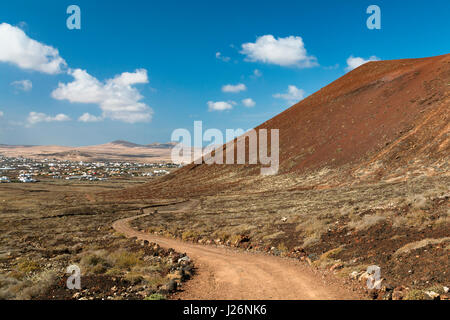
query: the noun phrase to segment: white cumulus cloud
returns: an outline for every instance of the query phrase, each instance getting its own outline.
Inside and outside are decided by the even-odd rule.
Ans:
[[[254,107],[256,104],[254,100],[250,98],[247,98],[242,100],[242,104],[246,107]]]
[[[29,80],[21,80],[19,81],[15,81],[10,84],[18,90],[21,90],[26,92],[31,90],[32,88],[32,82]]]
[[[67,100],[73,103],[87,103],[98,104],[102,111],[102,117],[129,123],[146,122],[150,121],[154,111],[147,105],[140,101],[144,98],[137,89],[131,85],[148,83],[147,71],[144,69],[139,69],[132,73],[126,72],[104,81],[100,81],[83,70],[79,69],[73,70],[69,70],[69,74],[74,78],[74,81],[66,84],[59,83],[58,88],[52,92],[52,97],[58,100]]]
[[[84,113],[83,115],[79,117],[78,121],[83,122],[99,122],[103,120],[103,118],[101,117],[92,115],[88,113]]]
[[[245,84],[239,83],[240,84],[233,85],[229,84],[222,86],[222,90],[223,92],[232,93],[239,93],[239,92],[247,90],[247,88]]]
[[[289,104],[294,104],[298,102],[303,99],[305,95],[305,91],[302,89],[297,88],[295,85],[289,85],[288,87],[288,91],[285,93],[278,93],[273,95],[273,97],[282,99],[286,100]]]
[[[256,77],[260,77],[262,76],[262,72],[258,69],[256,69],[253,71],[253,75]]]
[[[70,121],[71,119],[67,115],[63,114],[58,114],[55,116],[50,116],[44,113],[30,112],[28,117],[27,120],[28,125],[31,125],[42,122],[57,122]]]
[[[216,102],[210,101],[207,102],[207,103],[209,111],[220,111],[229,110],[233,108],[233,105],[237,104],[233,101],[227,101],[229,102],[221,101]]]
[[[347,64],[346,71],[350,71],[368,62],[373,61],[378,61],[381,59],[375,56],[372,56],[367,59],[366,59],[359,57],[350,56],[347,60]]]
[[[216,58],[225,62],[229,62],[231,58],[226,56],[223,56],[221,52],[216,52]]]
[[[273,64],[283,66],[294,66],[302,68],[312,67],[317,65],[317,59],[313,56],[308,55],[301,37],[297,36],[291,36],[283,38],[276,38],[272,35],[265,35],[257,38],[256,42],[252,43],[246,43],[242,44],[242,49],[239,53],[246,55],[246,60],[253,62],[261,62],[269,64]]]
[[[50,74],[56,74],[62,72],[62,69],[67,65],[64,59],[60,57],[58,50],[50,46],[41,43],[28,37],[23,30],[19,28],[6,23],[0,23],[0,62],[4,62],[14,64],[23,69],[28,69]]]
[[[4,112],[2,111],[0,111],[0,118],[4,116]]]

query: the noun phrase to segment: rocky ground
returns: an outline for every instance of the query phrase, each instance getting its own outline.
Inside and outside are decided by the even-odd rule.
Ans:
[[[183,282],[191,278],[194,273],[194,267],[189,257],[183,254],[176,253],[173,249],[165,250],[155,243],[139,242],[132,240],[112,239],[112,243],[104,243],[105,252],[95,252],[80,259],[82,265],[86,265],[84,269],[85,273],[81,279],[81,290],[71,290],[66,287],[67,275],[57,277],[55,283],[42,293],[32,298],[40,300],[68,300],[72,299],[81,300],[143,300],[154,300],[165,299],[182,288]],[[105,258],[113,256],[117,259],[112,261]],[[121,250],[121,255],[117,256],[116,250]]]
[[[242,192],[238,195],[224,191],[219,195],[202,197],[198,208],[189,213],[180,214],[161,210],[150,217],[132,221],[134,228],[147,232],[207,245],[229,246],[250,251],[255,250],[306,261],[313,266],[341,277],[357,280],[355,284],[376,299],[421,298],[430,298],[425,292],[435,292],[443,299],[448,299],[446,288],[450,285],[449,264],[450,234],[449,227],[449,199],[448,186],[450,182],[446,176],[419,176],[410,180],[372,183],[350,186],[346,185],[321,189],[280,191],[276,193],[264,192]],[[374,292],[367,290],[367,268],[370,264],[380,266],[383,286],[382,291]]]
[[[140,203],[93,205],[85,195],[97,191],[117,187],[113,184],[56,184],[52,182],[35,185],[24,185],[18,184],[0,185],[0,299],[76,299],[80,300],[105,299],[165,299],[182,287],[183,283],[193,275],[194,269],[189,257],[176,252],[172,249],[167,250],[160,248],[157,244],[128,239],[114,232],[111,226],[114,221],[120,218],[139,214]],[[69,265],[77,265],[81,270],[81,290],[68,290],[66,284],[68,275],[66,272]]]

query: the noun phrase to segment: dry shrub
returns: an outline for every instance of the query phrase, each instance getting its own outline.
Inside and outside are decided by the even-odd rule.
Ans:
[[[420,229],[426,227],[426,224],[430,223],[429,217],[430,219],[430,217],[428,213],[421,210],[413,209],[405,216],[406,220],[406,224],[410,226],[414,226]]]
[[[304,222],[296,226],[296,231],[301,232],[304,237],[303,244],[306,247],[313,244],[320,240],[321,236],[332,226],[332,220],[327,214],[322,216],[315,217],[308,219]]]
[[[413,290],[408,291],[406,297],[405,295],[405,300],[431,300],[431,299],[424,291],[416,289],[411,289]]]
[[[22,300],[35,298],[46,291],[49,287],[55,283],[57,276],[56,270],[45,270],[30,277],[27,277],[21,280],[10,277],[4,275],[0,275],[0,300],[5,299],[11,300],[14,299]]]
[[[354,214],[356,210],[354,210],[356,209],[347,205],[343,206],[339,211],[339,213],[343,216],[349,216]]]
[[[286,233],[282,231],[279,231],[268,235],[263,236],[263,238],[262,239],[267,241],[268,240],[274,240],[280,238]]]
[[[118,251],[120,252],[113,253],[111,256],[112,262],[113,260],[113,265],[119,268],[130,270],[134,267],[139,265],[142,261],[139,259],[141,258],[143,254],[141,253],[130,252],[124,251]]]
[[[108,253],[104,250],[99,250],[92,253],[89,253],[82,257],[81,262],[80,261],[82,268],[83,272],[87,274],[91,273],[96,274],[101,274],[105,273],[108,269],[112,267],[112,265],[108,258]]]
[[[1,274],[0,275],[0,300],[7,300],[12,299],[16,296],[15,295],[12,290],[12,288],[17,286],[20,282],[18,279]]]
[[[278,244],[277,249],[282,252],[288,252],[288,248],[285,244],[284,242],[280,242],[282,243]]]
[[[195,240],[199,238],[200,237],[200,233],[196,231],[189,230],[182,233],[182,240],[186,241],[189,240]]]
[[[357,229],[355,230],[360,231],[365,230],[387,219],[385,216],[377,215],[364,215],[361,220],[357,221],[351,221],[348,223],[348,227],[352,229]]]
[[[54,270],[47,270],[35,275],[30,279],[33,284],[32,286],[26,288],[18,294],[18,299],[31,299],[38,296],[46,291],[52,285],[56,282],[57,276],[57,272]]]
[[[337,256],[345,249],[342,247],[338,247],[328,251],[323,254],[322,254],[318,260],[314,262],[314,264],[320,267],[326,267],[331,265],[338,261]]]
[[[150,288],[155,289],[159,286],[164,284],[167,282],[166,278],[162,276],[159,274],[153,274],[150,276],[145,276],[144,278],[146,283]]]
[[[41,267],[38,262],[28,259],[26,259],[19,263],[17,267],[18,271],[24,274],[28,274],[39,270]]]
[[[401,254],[408,253],[411,251],[419,249],[427,246],[430,245],[440,244],[446,242],[450,242],[450,237],[443,237],[445,238],[435,239],[425,239],[418,241],[409,243],[406,245],[398,249],[394,254],[394,256],[400,255]]]
[[[408,198],[408,201],[413,209],[420,210],[429,209],[430,205],[430,202],[424,195],[420,194],[419,195],[415,195]]]
[[[321,234],[314,234],[308,237],[303,240],[303,247],[305,247],[305,248],[314,244],[320,241]]]
[[[392,226],[396,228],[403,228],[406,224],[407,226],[408,219],[406,217],[400,216],[396,216],[391,220],[393,221]]]
[[[135,285],[141,283],[144,279],[144,278],[141,274],[133,272],[130,272],[125,275],[124,279],[128,281],[133,285]]]

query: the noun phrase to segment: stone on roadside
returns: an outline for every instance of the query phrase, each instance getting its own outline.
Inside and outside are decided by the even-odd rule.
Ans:
[[[406,288],[402,286],[401,286],[394,288],[392,295],[392,300],[403,300],[406,294]]]
[[[425,295],[426,293],[430,298],[434,300],[438,300],[440,296],[439,294],[433,291],[425,291]]]
[[[170,280],[168,284],[168,288],[169,292],[173,292],[177,290],[178,285],[176,281],[172,279],[173,280]]]
[[[188,256],[184,256],[184,257],[178,259],[178,263],[183,263],[183,262],[185,263],[190,262],[190,258]]]
[[[344,267],[344,264],[341,262],[337,262],[331,266],[330,271],[334,271],[340,269]]]
[[[74,299],[79,299],[81,295],[81,293],[80,292],[76,292],[72,297]]]
[[[366,272],[364,272],[359,276],[358,281],[363,282],[367,282],[367,280],[370,276],[370,274]]]

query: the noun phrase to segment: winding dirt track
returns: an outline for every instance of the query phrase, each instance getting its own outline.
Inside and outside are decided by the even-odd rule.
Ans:
[[[130,221],[151,215],[149,213],[120,220],[113,223],[113,228],[128,237],[135,237],[139,239],[157,243],[163,248],[173,248],[179,252],[183,252],[193,259],[197,270],[196,276],[185,284],[182,292],[177,294],[174,298],[185,299],[206,299],[210,300],[219,299],[300,299],[360,299],[359,295],[332,282],[327,284],[323,277],[317,274],[307,266],[296,261],[263,254],[242,252],[228,248],[193,244],[137,231],[129,225]],[[168,208],[161,209],[170,212],[185,212],[194,208],[199,202],[195,200],[191,200],[172,210]]]

